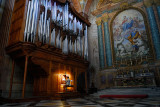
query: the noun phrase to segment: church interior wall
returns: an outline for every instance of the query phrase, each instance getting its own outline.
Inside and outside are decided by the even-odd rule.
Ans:
[[[93,1],[90,7],[89,14],[89,21],[91,25],[88,29],[88,49],[89,53],[88,54],[88,58],[90,63],[90,67],[92,66],[94,67],[96,72],[92,75],[89,72],[90,81],[89,86],[90,88],[92,79],[94,83],[96,88],[101,89],[110,88],[115,87],[115,83],[114,79],[117,73],[117,69],[113,66],[113,57],[112,45],[111,46],[110,45],[112,55],[110,56],[112,59],[112,65],[108,66],[106,61],[104,58],[104,68],[100,67],[100,59],[99,52],[100,52],[98,39],[98,30],[96,21],[101,19],[107,15],[109,17],[108,22],[108,28],[109,32],[110,42],[112,44],[111,34],[111,22],[115,15],[119,10],[120,9],[126,7],[125,2],[126,4],[127,0],[118,0],[123,4],[124,2],[124,7],[119,8],[115,10],[114,9],[110,9],[110,11],[107,11],[107,9],[98,9],[97,6],[100,0],[93,0]],[[8,44],[9,30],[8,30],[11,23],[11,18],[14,5],[14,0],[7,0],[6,3],[4,10],[5,15],[3,13],[0,29],[3,32],[0,32],[1,39],[0,40],[0,96],[8,98],[9,94],[10,82],[11,73],[12,69],[12,61],[10,57],[5,53],[5,48]],[[15,69],[12,90],[12,98],[19,98],[22,96],[23,78],[24,72],[23,74],[24,68],[19,67],[15,63]],[[146,21],[149,30],[148,31],[150,37],[152,36],[151,27],[149,23],[149,20],[147,16],[147,11],[145,6],[144,5],[143,0],[136,0],[139,2],[134,2],[133,4],[129,4],[129,6],[139,9],[145,14],[147,22]],[[27,74],[27,79],[25,95],[30,96],[32,97],[34,81],[29,71]],[[154,68],[154,64],[151,68],[151,69],[154,73],[156,81],[156,85],[160,87],[160,67]],[[159,32],[160,30],[160,19],[158,16],[158,12],[155,5],[153,7],[156,20],[158,27]],[[153,57],[155,54],[154,46],[153,42],[154,42],[151,37],[150,40],[151,40],[150,44],[152,47],[153,53]],[[106,29],[104,29],[104,24],[102,24],[102,30],[103,28],[102,34],[104,39],[104,34]],[[157,66],[159,66],[160,65],[158,61]],[[82,74],[82,78],[80,80],[85,77]],[[103,44],[103,48],[105,48],[104,43]],[[103,40],[103,43],[107,41]],[[50,78],[51,80],[54,76]],[[7,20],[7,22],[3,22]],[[43,78],[42,80],[39,81],[43,81]],[[106,58],[106,56],[103,57]],[[132,1],[134,0],[129,0]],[[146,66],[145,64],[144,67]]]
[[[1,20],[0,27],[0,96],[5,97],[3,98],[8,98],[9,96],[10,83],[12,67],[12,61],[11,57],[6,54],[5,48],[8,44],[9,31],[11,23],[11,19],[15,0],[6,0],[2,0],[2,4],[5,1],[4,8]],[[21,68],[16,64],[15,65],[15,69],[12,87],[12,97],[10,98],[21,98],[23,82],[23,78],[24,72],[23,74],[23,69]],[[30,73],[27,74],[26,91],[26,97],[31,96],[32,96],[32,91],[33,91],[32,87],[33,83],[32,77]]]
[[[99,57],[98,42],[97,28],[96,21],[96,17],[91,14],[91,12],[95,10],[97,5],[99,1],[100,0],[94,0],[91,5],[89,13],[89,20],[91,24],[91,25],[88,29],[88,37],[89,53],[89,59],[90,65],[94,66],[96,70],[96,72],[95,74],[96,76],[99,71]],[[98,81],[96,77],[94,82],[98,88],[99,84],[96,82]]]
[[[147,30],[149,36],[148,37],[150,41],[150,42],[147,43],[150,45],[150,49],[153,51],[150,53],[154,55],[152,57],[154,58],[156,54],[155,55],[154,43],[153,45],[152,34],[150,24],[147,14],[146,5],[149,5],[150,1],[145,1],[145,5],[143,1],[144,0],[138,0],[134,2],[131,0],[130,1],[120,0],[121,1],[118,6],[120,6],[115,8],[109,9],[109,6],[107,9],[103,9],[106,7],[103,5],[105,7],[99,7],[97,10],[96,8],[98,4],[98,0],[96,2],[95,0],[91,7],[91,13],[89,16],[90,22],[92,23],[90,28],[89,31],[89,44],[90,48],[89,52],[89,56],[94,58],[90,58],[90,62],[94,62],[95,58],[98,57],[99,61],[100,61],[99,55],[100,48],[99,50],[97,46],[97,53],[99,54],[96,54],[97,56],[93,56],[95,53],[92,52],[94,48],[95,45],[92,45],[91,43],[92,41],[96,41],[98,47],[98,28],[97,30],[95,29],[96,25],[95,21],[96,22],[98,20],[103,20],[102,18],[106,16],[106,14],[109,18],[108,25],[109,31],[110,35],[109,33],[111,44],[113,43],[111,36],[112,31],[111,30],[111,22],[116,14],[118,15],[117,12],[128,6],[128,7],[132,7],[142,12],[144,16],[143,16],[146,20],[145,25],[147,25],[146,28],[146,32]],[[96,71],[96,79],[94,80],[98,80],[95,83],[98,89],[104,89],[110,87],[115,87],[114,78],[115,78],[117,69],[115,69],[113,65],[111,67],[107,67],[105,63],[105,67],[100,68],[100,62],[97,62],[99,64],[91,63],[97,68]],[[158,14],[157,12],[156,5],[153,5],[154,12],[158,28],[160,32],[159,26],[160,24],[159,24],[160,22],[158,18]],[[151,68],[155,74],[156,76],[157,72],[159,76],[159,71],[156,70]],[[113,53],[113,45],[111,45],[112,55],[111,57],[113,58],[114,56]],[[102,32],[103,38],[104,40],[103,27],[104,26],[102,23]],[[158,75],[156,80],[158,84],[159,79]],[[115,61],[112,59],[112,63],[113,62]],[[103,44],[103,48],[104,50],[104,46]],[[118,4],[117,2],[116,6]],[[103,23],[103,22],[104,21],[100,22]],[[105,54],[104,57],[106,57]],[[95,28],[92,28],[93,27]]]

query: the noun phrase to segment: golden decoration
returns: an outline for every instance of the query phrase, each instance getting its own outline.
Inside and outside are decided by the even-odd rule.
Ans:
[[[115,3],[123,1],[124,0],[110,0],[114,3]]]
[[[100,8],[98,7],[102,4],[103,0],[99,0],[98,5],[97,4],[96,8]]]
[[[97,26],[101,25],[101,20],[97,20],[96,22]]]
[[[144,5],[147,7],[151,7],[153,4],[153,0],[144,0]],[[158,1],[159,1],[160,0],[158,0]]]
[[[104,22],[108,22],[109,18],[109,16],[107,15],[103,16],[102,17],[102,21]]]
[[[128,2],[124,2],[120,4],[120,8],[123,9],[128,7],[129,6]]]

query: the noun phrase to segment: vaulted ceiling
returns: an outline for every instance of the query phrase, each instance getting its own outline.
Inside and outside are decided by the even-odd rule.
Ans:
[[[74,6],[77,11],[77,12],[82,13],[86,13],[84,14],[88,15],[89,9],[93,0],[72,0],[72,2]]]

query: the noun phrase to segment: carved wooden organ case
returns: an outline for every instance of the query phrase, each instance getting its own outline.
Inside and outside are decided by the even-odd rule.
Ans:
[[[61,87],[61,80],[60,76],[64,75],[68,75],[73,82],[73,85],[75,92],[77,88],[77,77],[81,72],[85,72],[89,64],[88,59],[88,49],[87,28],[90,24],[89,21],[79,14],[77,13],[72,4],[69,0],[15,0],[14,10],[12,16],[12,22],[10,30],[10,34],[8,44],[6,51],[18,65],[24,69],[24,76],[22,93],[22,97],[24,97],[26,76],[27,72],[32,72],[34,78],[34,82],[33,89],[35,95],[42,94],[40,95],[46,94],[50,95],[57,92],[61,92],[65,91]]]

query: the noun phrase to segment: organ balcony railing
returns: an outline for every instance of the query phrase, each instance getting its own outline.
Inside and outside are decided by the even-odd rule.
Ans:
[[[20,25],[24,25],[21,28],[20,33],[21,33],[19,38],[18,36],[18,40],[24,42],[29,42],[29,43],[45,45],[46,44],[52,47],[58,48],[61,49],[63,54],[67,54],[72,53],[77,54],[87,60],[88,58],[88,44],[87,29],[90,25],[89,21],[82,16],[76,12],[72,4],[69,0],[26,0],[25,4],[24,19],[23,23]],[[14,37],[17,34],[13,35],[14,36],[10,36],[9,43],[10,44],[11,44],[16,41]],[[14,24],[11,28],[11,32],[9,33],[13,33],[17,30],[14,30]],[[15,11],[16,13],[16,8]]]

